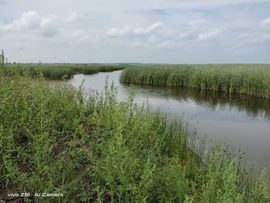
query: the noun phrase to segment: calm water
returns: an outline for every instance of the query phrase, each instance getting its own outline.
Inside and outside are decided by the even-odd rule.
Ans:
[[[232,151],[237,155],[241,154],[238,150],[247,152],[247,158],[249,163],[253,164],[257,169],[265,166],[270,167],[270,102],[266,100],[243,96],[228,96],[221,94],[209,93],[209,94],[187,89],[179,89],[157,88],[141,86],[135,86],[131,87],[119,83],[119,78],[121,71],[116,71],[111,73],[100,73],[93,75],[84,75],[80,74],[73,76],[75,77],[67,82],[77,88],[81,85],[86,91],[93,90],[102,91],[107,77],[109,84],[114,83],[118,88],[118,94],[117,96],[119,100],[125,100],[128,96],[131,89],[135,89],[136,94],[134,102],[141,103],[148,101],[149,107],[153,110],[168,114],[169,118],[174,119],[179,119],[189,124],[187,128],[190,135],[195,135],[206,143],[220,143],[229,146]]]

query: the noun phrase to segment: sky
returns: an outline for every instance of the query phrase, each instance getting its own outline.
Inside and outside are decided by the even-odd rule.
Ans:
[[[121,0],[10,0],[0,0],[0,49],[4,49],[5,54],[10,62],[36,62],[40,61],[48,63],[60,62],[73,63],[197,63],[270,63],[270,0],[139,0],[133,1]]]

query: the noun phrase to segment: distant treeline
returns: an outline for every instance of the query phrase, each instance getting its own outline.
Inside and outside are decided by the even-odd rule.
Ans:
[[[92,74],[100,72],[107,72],[124,69],[123,68],[127,65],[121,64],[7,64],[1,70],[3,74],[8,76],[19,75],[27,75],[31,77],[38,77],[42,75],[46,78],[51,80],[68,79],[72,77],[75,74],[81,73],[82,74]]]
[[[186,65],[133,65],[126,69],[122,72],[120,80],[122,83],[155,86],[178,87],[184,88],[187,87],[198,89],[205,91],[225,92],[231,94],[237,93],[267,98],[270,99],[270,65],[250,64],[241,64],[199,65]]]

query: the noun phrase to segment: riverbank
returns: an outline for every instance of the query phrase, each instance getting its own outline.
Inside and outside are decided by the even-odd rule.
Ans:
[[[3,75],[12,76],[16,75],[25,76],[29,76],[33,78],[42,76],[47,79],[52,80],[68,79],[70,78],[75,74],[79,74],[79,73],[88,75],[93,74],[100,72],[109,72],[118,70],[122,70],[123,68],[127,66],[128,65],[120,64],[6,64],[6,65],[2,67],[0,71],[1,71]]]
[[[201,165],[197,155],[188,148],[186,134],[180,122],[168,123],[164,116],[149,112],[148,109],[135,105],[132,95],[126,102],[117,102],[115,96],[115,89],[107,85],[103,95],[90,95],[87,100],[83,92],[72,90],[61,84],[54,84],[53,89],[44,78],[32,79],[28,77],[13,76],[9,77],[0,75],[0,174],[0,193],[2,199],[9,198],[1,195],[15,192],[52,193],[64,194],[59,200],[65,202],[92,201],[153,202],[268,202],[270,197],[269,185],[264,175],[258,178],[252,177],[237,168],[236,160],[224,157],[226,156],[219,146],[211,156],[209,163],[205,166]]]
[[[120,82],[127,84],[136,84],[152,86],[174,87],[185,88],[187,87],[197,89],[204,91],[225,92],[229,94],[243,94],[270,99],[270,65],[260,65],[252,64],[240,65],[242,64],[235,65],[231,64],[217,65],[184,65],[134,65],[122,71]]]

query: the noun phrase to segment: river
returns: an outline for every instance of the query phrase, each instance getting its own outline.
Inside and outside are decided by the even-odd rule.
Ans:
[[[230,96],[220,93],[203,93],[195,90],[187,89],[179,89],[163,88],[140,86],[132,86],[124,85],[119,82],[119,78],[121,71],[106,73],[100,73],[92,75],[77,74],[67,82],[76,88],[82,86],[85,91],[94,90],[103,91],[106,79],[107,79],[110,85],[113,82],[118,89],[117,96],[118,100],[126,100],[132,88],[136,94],[134,101],[140,104],[147,101],[151,110],[167,114],[170,119],[175,119],[180,120],[187,124],[187,130],[190,136],[197,137],[200,139],[199,145],[207,145],[207,143],[219,143],[228,147],[237,157],[244,153],[248,163],[259,169],[270,166],[270,103],[268,100],[240,95],[234,96]]]

